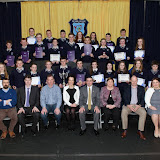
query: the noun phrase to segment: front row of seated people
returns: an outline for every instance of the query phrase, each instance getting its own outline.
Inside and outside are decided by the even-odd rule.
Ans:
[[[145,92],[144,87],[137,85],[137,78],[134,74],[131,78],[130,85],[124,86],[126,87],[123,91],[123,95],[122,97],[119,88],[114,86],[114,78],[108,78],[107,81],[106,86],[102,87],[101,90],[93,84],[93,80],[90,76],[86,78],[86,85],[80,88],[75,85],[75,81],[73,76],[69,76],[68,81],[68,85],[64,87],[63,94],[64,108],[67,120],[68,128],[70,130],[75,130],[75,123],[76,111],[80,110],[79,111],[79,116],[81,129],[80,134],[81,136],[85,134],[86,130],[86,124],[85,122],[87,113],[92,113],[94,122],[94,132],[96,136],[99,135],[98,126],[100,116],[101,108],[104,113],[104,130],[110,129],[108,124],[111,114],[113,118],[113,124],[112,126],[113,130],[116,130],[119,124],[120,114],[120,107],[123,98],[123,103],[122,110],[121,114],[122,126],[123,131],[121,137],[124,138],[127,136],[128,122],[128,115],[133,112],[139,115],[138,134],[141,139],[146,140],[144,133],[144,129],[147,112],[151,116],[153,123],[155,127],[154,134],[155,138],[160,137],[160,130],[159,126],[160,122],[160,83],[158,78],[154,78],[152,81],[152,86]],[[42,88],[41,93],[39,87],[31,85],[32,80],[30,75],[26,75],[24,79],[24,86],[16,90],[10,88],[9,78],[4,78],[2,82],[3,87],[0,91],[0,130],[2,130],[1,139],[5,139],[8,133],[12,139],[15,137],[14,128],[18,121],[22,128],[22,136],[25,136],[26,130],[25,120],[25,116],[29,114],[33,116],[33,124],[31,130],[35,137],[37,129],[36,125],[39,120],[40,116],[43,122],[45,129],[48,129],[48,115],[51,111],[53,113],[56,119],[56,129],[59,129],[61,123],[62,109],[61,111],[62,101],[62,96],[60,87],[55,84],[54,76],[51,74],[47,76],[46,85]],[[8,130],[4,124],[3,120],[7,117],[11,119]]]

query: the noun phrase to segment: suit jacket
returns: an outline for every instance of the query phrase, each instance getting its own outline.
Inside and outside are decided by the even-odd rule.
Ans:
[[[36,86],[31,86],[30,96],[29,101],[31,109],[32,108],[35,106],[38,108],[40,107],[40,92],[38,87]],[[25,103],[26,92],[25,91],[25,86],[18,89],[17,97],[18,97],[17,103],[17,107],[19,108],[24,107]]]
[[[140,86],[138,86],[137,91],[137,96],[138,100],[137,105],[141,105],[143,108],[145,105],[144,99],[145,95],[145,92],[144,87]],[[130,104],[131,100],[131,85],[128,85],[124,90],[123,97],[124,105],[126,106]]]
[[[88,96],[87,86],[86,85],[80,89],[80,96],[79,103],[80,107],[83,107],[88,108],[87,104]],[[99,106],[100,102],[100,93],[99,88],[93,85],[92,88],[92,94],[91,92],[92,99],[92,103],[93,103],[91,107],[95,108],[94,107],[96,106],[101,107]]]

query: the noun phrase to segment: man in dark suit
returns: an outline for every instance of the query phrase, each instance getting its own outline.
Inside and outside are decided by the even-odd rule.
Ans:
[[[122,111],[121,115],[122,121],[122,127],[124,131],[123,132],[121,137],[124,138],[125,138],[127,134],[128,122],[128,115],[132,112],[133,112],[139,115],[138,136],[139,135],[141,139],[146,140],[146,139],[143,134],[145,124],[146,116],[146,112],[144,107],[145,105],[144,99],[145,93],[144,87],[136,85],[138,81],[136,76],[132,76],[131,81],[131,85],[125,88],[123,96],[124,105]]]
[[[93,113],[94,117],[94,132],[96,136],[99,135],[98,129],[99,115],[100,111],[99,107],[100,99],[100,95],[99,88],[93,85],[93,79],[91,77],[87,77],[86,80],[86,86],[82,87],[80,90],[80,94],[79,107],[80,105],[79,115],[81,127],[80,135],[83,135],[85,133],[86,129],[85,119],[86,113],[90,112]]]
[[[37,86],[31,86],[31,84],[32,80],[30,75],[26,75],[24,81],[26,86],[19,88],[17,95],[18,99],[17,104],[18,110],[19,108],[18,115],[19,122],[22,127],[22,138],[26,132],[25,117],[26,115],[30,115],[33,116],[33,123],[31,131],[34,136],[36,135],[36,127],[39,120],[40,112],[38,107],[40,106],[40,92]]]

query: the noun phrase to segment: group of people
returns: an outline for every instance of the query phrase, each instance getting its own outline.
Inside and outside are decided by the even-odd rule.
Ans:
[[[125,29],[120,30],[121,36],[117,40],[117,46],[111,39],[111,34],[107,33],[105,38],[101,39],[100,44],[98,43],[95,31],[89,36],[84,37],[82,33],[78,32],[75,38],[71,32],[67,40],[65,31],[61,30],[60,35],[60,39],[53,38],[50,30],[46,31],[47,37],[42,42],[42,36],[39,32],[34,36],[35,33],[33,28],[29,28],[29,32],[30,36],[21,40],[21,46],[18,50],[13,50],[11,41],[6,42],[7,49],[1,54],[0,73],[0,130],[2,130],[1,139],[5,139],[8,133],[12,139],[15,137],[14,128],[18,121],[22,128],[22,138],[26,133],[26,127],[25,120],[27,115],[32,115],[33,119],[32,132],[35,137],[38,123],[41,116],[45,129],[48,129],[49,122],[48,119],[48,114],[53,113],[56,119],[56,129],[59,129],[61,122],[61,117],[64,109],[66,117],[68,129],[74,131],[76,127],[75,123],[76,119],[76,114],[78,111],[81,129],[80,136],[86,133],[86,114],[89,112],[93,114],[94,126],[94,134],[99,136],[98,125],[102,111],[103,112],[104,123],[103,127],[106,132],[109,128],[109,121],[112,116],[113,120],[112,129],[116,130],[119,124],[121,114],[122,126],[123,131],[121,137],[124,138],[127,136],[128,122],[128,115],[133,112],[139,115],[138,135],[141,139],[146,140],[143,132],[147,113],[151,116],[153,123],[155,127],[154,134],[156,138],[160,137],[160,98],[160,86],[159,77],[160,79],[159,64],[157,61],[153,61],[150,68],[145,55],[144,41],[142,37],[138,39],[135,51],[141,52],[133,52],[129,50],[130,44],[129,38],[125,36]],[[11,120],[8,130],[3,121],[8,116]],[[127,66],[134,61],[133,67],[129,70]],[[42,56],[38,55],[40,49]],[[9,63],[14,61],[14,63]]]

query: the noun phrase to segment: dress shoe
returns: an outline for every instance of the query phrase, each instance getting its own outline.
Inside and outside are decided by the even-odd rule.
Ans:
[[[47,130],[48,130],[48,125],[44,126],[44,129]]]
[[[137,132],[140,137],[140,139],[145,140],[146,140],[146,139],[144,135],[141,131],[139,131]]]
[[[8,132],[7,131],[3,131],[5,132],[2,132],[1,137],[2,140],[6,138]]]
[[[112,127],[113,131],[116,131],[117,128],[114,124]]]
[[[58,123],[56,126],[56,130],[57,130],[61,127],[60,126]]]
[[[154,130],[154,137],[157,138],[159,137],[159,131],[157,134]]]
[[[158,129],[158,136],[160,139],[160,129]]]
[[[127,135],[127,130],[124,130],[121,136],[123,138],[125,138]]]
[[[99,132],[98,131],[94,129],[94,132],[97,137],[99,134]]]
[[[109,125],[107,125],[104,127],[104,131],[110,130],[109,129]]]
[[[13,131],[9,131],[9,134],[11,138],[15,138],[16,136],[14,132]]]
[[[31,129],[32,136],[36,137],[34,136],[36,136],[36,132],[32,130]]]
[[[85,130],[81,130],[79,134],[80,136],[84,135],[85,131],[86,133],[86,128]]]

